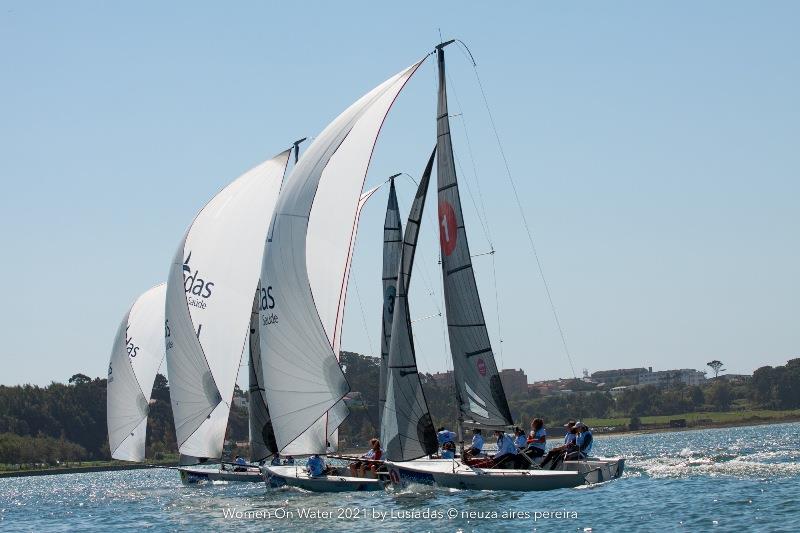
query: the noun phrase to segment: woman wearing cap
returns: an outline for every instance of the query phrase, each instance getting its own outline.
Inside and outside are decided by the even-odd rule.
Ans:
[[[593,444],[593,436],[590,430],[585,424],[578,422],[576,424],[577,432],[575,444],[575,449],[569,450],[566,456],[566,460],[577,460],[584,459],[590,455]]]

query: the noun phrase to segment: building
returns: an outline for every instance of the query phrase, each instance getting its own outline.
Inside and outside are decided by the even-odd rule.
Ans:
[[[233,397],[232,402],[234,406],[240,409],[249,410],[249,400],[248,396],[243,394],[241,395],[236,395],[236,393]]]
[[[454,382],[453,371],[449,369],[449,371],[431,374],[431,377],[438,387],[443,387],[454,386]]]
[[[528,391],[528,383],[526,373],[521,369],[504,369],[499,372],[502,385],[507,397],[526,396]]]
[[[692,369],[683,369],[659,371],[654,372],[650,369],[641,374],[638,379],[638,384],[643,386],[652,385],[659,387],[669,387],[681,383],[685,385],[695,386],[700,385],[706,381],[705,372]]]
[[[639,376],[648,372],[648,369],[642,367],[640,368],[634,368],[597,371],[591,374],[591,378],[597,382],[603,382],[610,385],[615,385],[621,382],[628,382],[625,384],[633,385],[638,384]]]

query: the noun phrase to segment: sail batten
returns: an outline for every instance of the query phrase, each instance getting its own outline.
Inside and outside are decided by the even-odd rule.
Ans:
[[[437,171],[438,217],[445,304],[460,422],[467,424],[490,427],[509,426],[513,422],[500,378],[487,330],[473,269],[463,216],[451,140],[448,114],[444,54],[443,47],[438,47],[437,55],[439,86],[437,112]]]

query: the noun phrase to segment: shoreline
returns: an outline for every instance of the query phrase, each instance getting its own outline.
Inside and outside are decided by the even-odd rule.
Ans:
[[[795,416],[778,419],[757,419],[706,424],[683,427],[667,427],[647,428],[645,427],[634,430],[624,430],[604,432],[593,432],[593,435],[598,438],[627,435],[680,432],[691,431],[698,431],[710,429],[722,429],[734,427],[739,427],[788,424],[800,422],[800,417]]]
[[[61,468],[57,467],[45,469],[17,470],[12,470],[0,471],[0,479],[6,478],[57,475],[64,474],[101,472],[112,471],[131,470],[135,470],[155,468],[176,468],[177,464],[127,464],[96,466],[78,466]]]
[[[711,429],[722,429],[736,427],[756,426],[795,423],[800,422],[800,417],[794,416],[783,419],[761,419],[731,422],[723,422],[686,427],[672,427],[642,428],[635,430],[624,430],[609,432],[594,432],[595,438],[602,439],[617,436],[633,436],[642,434],[665,433],[692,431],[699,431]],[[179,466],[174,463],[154,464],[125,464],[94,466],[72,466],[74,467],[22,470],[14,470],[0,471],[0,479],[9,478],[98,472],[163,468],[171,469]],[[357,454],[364,450],[350,448],[339,454],[345,455],[349,452]]]

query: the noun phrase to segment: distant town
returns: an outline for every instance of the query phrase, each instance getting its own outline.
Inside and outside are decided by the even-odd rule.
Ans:
[[[577,392],[586,392],[593,386],[598,391],[608,391],[613,396],[620,395],[624,390],[639,388],[651,385],[662,388],[672,387],[679,384],[690,386],[700,386],[707,381],[707,372],[693,369],[679,369],[654,371],[652,367],[602,370],[591,373],[584,369],[583,375],[579,380],[582,384],[580,391],[575,390],[576,378],[561,378],[530,383],[526,374],[522,369],[501,369],[500,376],[506,396],[515,397],[532,394],[538,396],[568,395]],[[453,384],[453,371],[430,374],[432,378],[440,387]],[[738,374],[722,374],[717,378],[733,383],[744,383],[753,376]]]

